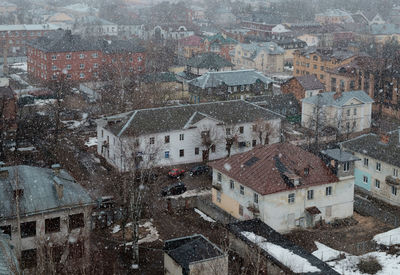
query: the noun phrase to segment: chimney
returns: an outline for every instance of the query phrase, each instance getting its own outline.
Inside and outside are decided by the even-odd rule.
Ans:
[[[385,133],[381,134],[380,135],[380,142],[384,144],[388,144],[389,142],[389,136]]]
[[[342,92],[341,91],[337,91],[333,96],[334,100],[335,100],[339,99],[342,95]]]
[[[60,179],[59,179],[56,175],[53,179],[54,184],[58,198],[61,200],[63,197],[63,184]]]
[[[51,168],[53,171],[55,175],[58,175],[59,174],[61,169],[61,165],[59,164],[53,164],[51,167]]]

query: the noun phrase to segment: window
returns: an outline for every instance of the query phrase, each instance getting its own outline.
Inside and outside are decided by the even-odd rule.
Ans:
[[[82,213],[77,214],[69,215],[69,229],[71,232],[71,230],[84,227],[84,214]]]
[[[255,147],[257,145],[257,141],[256,140],[252,140],[252,147]]]
[[[98,63],[94,63],[93,68],[96,69],[98,68]]]
[[[353,113],[353,115],[357,115],[357,110],[358,109],[354,108]]]
[[[324,79],[324,75],[322,74],[320,74],[320,79]]]
[[[318,56],[314,55],[313,58],[314,61],[318,61]]]
[[[37,264],[37,262],[36,249],[31,249],[27,250],[22,250],[21,253],[21,265],[22,269],[28,269],[35,268]]]
[[[72,75],[71,74],[67,74],[67,79],[71,79],[72,77]]]
[[[84,73],[80,73],[80,78],[85,78],[85,74]]]
[[[214,144],[212,145],[211,146],[211,152],[214,153],[216,152],[216,145]]]
[[[165,151],[165,158],[168,159],[169,157],[169,151]]]
[[[36,236],[36,221],[31,221],[33,222],[29,222],[21,223],[21,238],[24,238]]]
[[[154,144],[155,142],[155,138],[154,137],[150,137],[150,141],[149,139],[150,144]]]
[[[309,68],[310,66],[310,64],[308,63],[306,63],[306,67]]]
[[[71,54],[67,54],[66,57],[67,60],[70,60],[71,58]]]
[[[82,59],[84,59],[85,55],[84,57],[84,54],[80,54],[79,58]]]
[[[343,167],[344,172],[348,172],[350,168],[350,162],[344,162]]]
[[[199,155],[199,148],[197,146],[195,149],[195,155]]]
[[[368,158],[364,158],[363,163],[365,167],[368,167],[368,160],[369,162]]]
[[[242,126],[239,127],[239,131],[242,135],[244,132],[244,127]]]
[[[59,232],[60,230],[60,217],[55,217],[57,218],[46,219],[45,222],[45,233],[47,234],[55,232]]]
[[[328,186],[327,188],[326,186],[326,196],[328,196],[332,195],[332,186]]]
[[[259,199],[258,194],[254,193],[253,199],[255,204],[258,204]]]
[[[52,68],[53,71],[57,70],[57,66],[55,65],[53,65]]]
[[[222,174],[221,173],[217,173],[217,181],[220,182],[222,181]]]
[[[350,109],[349,109],[346,111],[348,117],[349,115],[350,117]]]
[[[243,195],[244,195],[244,186],[240,185],[240,194]]]
[[[80,69],[84,69],[85,68],[85,64],[80,63],[82,64],[80,64]]]
[[[4,226],[0,226],[0,233],[3,232],[3,234],[9,235],[11,238],[11,225],[8,225]]]
[[[397,187],[393,186],[392,185],[391,190],[392,194],[396,196],[397,194]]]
[[[52,60],[56,60],[57,58],[57,56],[56,55],[52,55]]]
[[[221,192],[219,191],[217,191],[217,202],[221,202]]]
[[[70,70],[71,69],[71,65],[69,63],[66,68],[68,69],[66,70]]]
[[[230,180],[230,189],[232,189],[233,191],[234,187],[234,181],[232,180]]]
[[[142,57],[140,56],[138,56],[137,60],[140,62],[142,59]]]
[[[230,128],[226,128],[226,134],[228,137],[231,133],[231,129]]]
[[[376,169],[377,171],[381,171],[381,164],[382,163],[378,162],[376,164]]]
[[[92,58],[97,58],[98,56],[98,54],[97,53],[93,53],[92,56]]]
[[[398,177],[398,169],[394,168],[393,171],[393,175],[394,177]]]
[[[184,140],[184,134],[180,134],[179,136],[179,140],[182,141]]]
[[[307,198],[308,200],[312,200],[314,197],[314,191],[312,190],[308,190],[307,193]]]
[[[257,132],[257,125],[252,125],[252,130],[253,132]]]
[[[295,202],[295,195],[296,194],[292,193],[288,195],[288,203],[291,204]]]
[[[363,176],[363,182],[364,184],[368,184],[368,177],[367,176]]]
[[[350,82],[350,90],[354,90],[355,88],[355,82],[356,81],[352,80]]]
[[[239,215],[242,216],[243,216],[243,206],[241,205],[239,205]]]
[[[317,65],[313,65],[313,68],[316,69],[317,69]]]
[[[375,179],[375,187],[379,189],[380,189],[380,181],[377,179]]]
[[[307,167],[308,168],[304,168],[304,174],[305,176],[309,175],[309,168]]]
[[[180,149],[179,151],[179,155],[180,157],[184,157],[184,149]]]

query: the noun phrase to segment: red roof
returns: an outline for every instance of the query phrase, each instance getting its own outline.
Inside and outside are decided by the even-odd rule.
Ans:
[[[338,182],[338,179],[325,164],[321,159],[313,154],[306,151],[297,146],[287,143],[282,144],[275,144],[267,146],[259,146],[248,152],[232,156],[229,158],[218,160],[210,163],[210,166],[238,182],[243,185],[248,187],[260,194],[265,195],[285,191]],[[297,186],[289,184],[288,178],[299,178],[301,183]]]
[[[191,35],[193,36],[190,36],[183,38],[179,40],[179,44],[183,46],[201,46],[202,44],[202,40],[204,40],[200,37],[195,35]]]

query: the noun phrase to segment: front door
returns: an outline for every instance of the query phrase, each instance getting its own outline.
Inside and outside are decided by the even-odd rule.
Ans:
[[[202,156],[203,162],[207,162],[209,159],[209,151],[207,150],[203,150],[202,152]]]

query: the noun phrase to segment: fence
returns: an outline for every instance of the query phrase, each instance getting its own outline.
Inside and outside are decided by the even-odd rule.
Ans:
[[[351,244],[347,244],[341,249],[353,255],[362,255],[369,252],[376,251],[379,246],[375,241],[371,240],[368,241],[367,241]]]
[[[372,216],[383,222],[391,225],[395,227],[399,227],[399,217],[389,212],[381,210],[381,209],[366,199],[358,195],[355,195],[354,204],[354,210],[362,215],[367,216]]]

